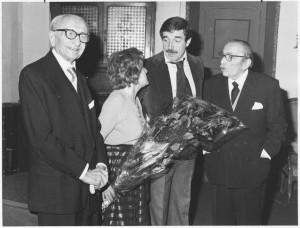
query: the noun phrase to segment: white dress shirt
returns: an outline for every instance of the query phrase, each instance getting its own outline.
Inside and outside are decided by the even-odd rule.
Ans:
[[[73,79],[72,81],[73,76],[71,74],[68,70],[70,68],[75,68],[76,70],[76,63],[74,60],[73,64],[70,63],[57,53],[55,49],[53,48],[52,47],[52,52],[64,72],[66,76],[70,81],[76,90],[77,86],[77,76],[74,81]],[[87,163],[84,170],[79,178],[81,181],[86,174],[88,170],[89,166],[89,164]],[[104,169],[107,173],[107,168],[105,164],[103,163],[98,163],[96,167]],[[93,185],[90,185],[90,191],[92,194],[95,193],[95,189]],[[108,177],[108,174],[107,175]]]
[[[172,92],[173,98],[175,98],[177,93],[177,68],[176,64],[172,63],[169,63],[172,61],[165,56],[164,56],[166,64],[167,64],[169,72],[171,82]],[[186,51],[183,56],[177,61],[182,61],[184,58],[183,65],[184,72],[187,78],[191,88],[192,96],[195,97],[196,97],[196,89],[195,85],[191,71],[189,64],[187,60],[187,56]]]

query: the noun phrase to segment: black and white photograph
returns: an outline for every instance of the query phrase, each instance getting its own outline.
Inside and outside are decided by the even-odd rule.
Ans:
[[[2,67],[2,212],[0,219],[2,226],[250,226],[298,226],[298,54],[299,3],[295,0],[267,1],[137,1],[49,1],[45,0],[27,1],[5,1],[1,3],[2,29],[1,33]]]

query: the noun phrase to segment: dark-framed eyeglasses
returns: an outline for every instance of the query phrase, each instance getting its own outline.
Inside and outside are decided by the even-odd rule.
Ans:
[[[248,58],[245,56],[234,55],[228,54],[224,54],[223,50],[222,52],[221,50],[218,54],[220,59],[222,59],[224,56],[225,58],[228,62],[231,62],[233,57],[235,57]]]
[[[65,35],[68,39],[72,40],[76,38],[78,35],[79,37],[79,39],[81,43],[86,43],[88,42],[90,37],[89,35],[85,33],[81,33],[79,34],[73,30],[71,29],[56,29],[51,31],[64,31],[65,33]]]

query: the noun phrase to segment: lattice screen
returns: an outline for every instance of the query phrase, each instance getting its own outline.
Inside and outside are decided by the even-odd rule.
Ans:
[[[63,15],[65,13],[75,14],[81,16],[85,19],[88,24],[90,31],[90,33],[94,33],[96,36],[98,33],[98,7],[94,6],[80,6],[76,5],[72,6],[65,5],[63,6],[62,7],[62,11]]]
[[[135,7],[111,6],[106,10],[108,10],[107,15],[108,15],[107,22],[107,57],[109,57],[113,52],[118,51],[132,47],[135,47],[144,53],[145,53],[145,35],[146,7]]]

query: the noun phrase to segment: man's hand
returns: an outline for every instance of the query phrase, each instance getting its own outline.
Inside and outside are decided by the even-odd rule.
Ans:
[[[97,187],[97,188],[101,188],[101,187],[105,186],[108,181],[107,175],[107,171],[103,171],[105,170],[98,168],[96,168],[92,170],[88,170],[84,177],[83,176],[82,181],[90,185],[98,186]]]

